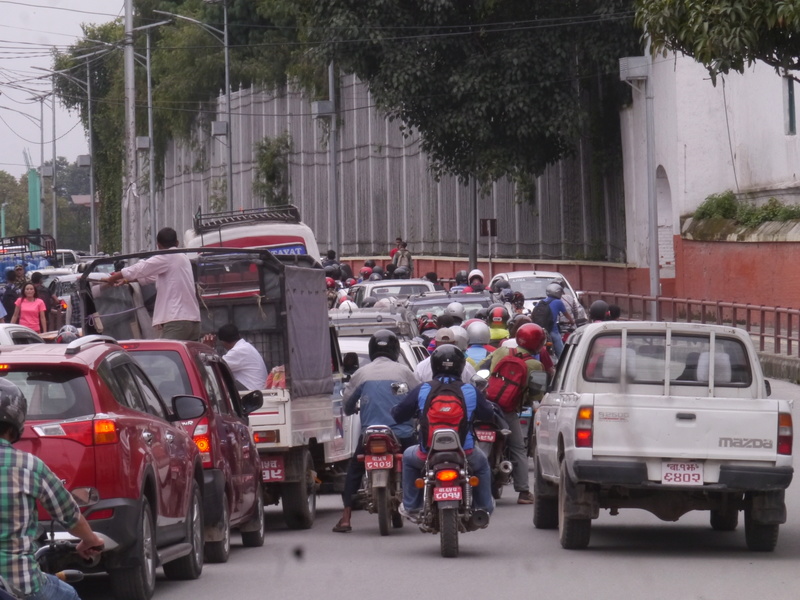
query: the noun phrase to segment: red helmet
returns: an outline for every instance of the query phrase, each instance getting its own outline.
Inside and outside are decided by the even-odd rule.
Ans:
[[[351,287],[357,283],[356,279],[355,279],[351,277],[347,279],[346,278],[345,284],[347,288]]]
[[[363,279],[367,279],[372,273],[372,269],[369,267],[365,266],[360,269],[359,273],[362,278]]]
[[[437,329],[436,316],[432,313],[424,313],[417,318],[417,322],[419,331],[422,332],[433,329]]]
[[[489,314],[488,323],[491,328],[504,328],[508,320],[509,316],[508,310],[504,307],[499,306],[492,309]]]
[[[520,326],[516,333],[516,339],[518,346],[523,348],[534,354],[538,352],[544,344],[546,340],[546,335],[542,327],[533,323],[527,323]]]
[[[326,277],[326,288],[331,289],[335,288],[336,284],[335,280],[334,279],[330,277]]]

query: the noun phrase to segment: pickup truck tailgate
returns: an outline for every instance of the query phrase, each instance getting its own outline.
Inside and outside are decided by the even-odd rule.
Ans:
[[[777,453],[779,402],[768,399],[667,397],[663,396],[596,394],[594,398],[593,433],[593,455],[621,457],[774,461]]]

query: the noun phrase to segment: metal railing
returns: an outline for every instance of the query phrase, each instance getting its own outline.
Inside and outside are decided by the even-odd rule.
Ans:
[[[583,304],[588,307],[596,300],[601,299],[610,304],[617,304],[622,310],[622,318],[630,320],[639,319],[649,319],[650,308],[655,301],[658,320],[673,322],[704,323],[735,326],[744,329],[749,332],[760,351],[792,357],[800,357],[800,309],[794,309],[729,302],[603,292],[589,291],[583,294]]]

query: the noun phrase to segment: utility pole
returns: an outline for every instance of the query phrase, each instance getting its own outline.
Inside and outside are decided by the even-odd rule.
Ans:
[[[125,121],[125,169],[123,181],[122,209],[121,215],[122,253],[128,253],[141,250],[141,246],[139,226],[139,205],[136,187],[136,148],[135,95],[133,29],[133,0],[125,0],[124,32],[125,36],[124,53],[124,84],[125,98],[124,103]]]
[[[56,105],[55,82],[55,73],[52,77],[52,178],[51,182],[52,186],[52,236],[57,243],[57,192],[56,185],[57,181],[56,166],[57,155],[56,148]]]

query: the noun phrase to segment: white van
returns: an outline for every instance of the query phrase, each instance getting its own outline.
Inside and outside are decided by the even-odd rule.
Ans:
[[[298,209],[290,204],[286,206],[202,214],[198,213],[194,220],[194,227],[184,233],[184,246],[188,248],[207,247],[254,248],[264,248],[277,255],[308,255],[319,261],[321,256],[312,230],[305,224],[301,222]]]

